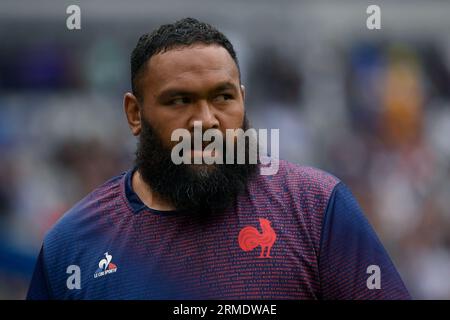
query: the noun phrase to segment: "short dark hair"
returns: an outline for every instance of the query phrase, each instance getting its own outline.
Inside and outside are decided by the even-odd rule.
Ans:
[[[173,23],[162,25],[151,33],[146,33],[140,37],[131,55],[131,82],[133,94],[140,99],[141,97],[137,83],[146,63],[153,55],[181,46],[188,46],[196,43],[211,44],[216,44],[225,48],[228,52],[235,62],[239,72],[240,72],[238,61],[235,51],[231,43],[225,35],[212,26],[193,18],[184,18]]]

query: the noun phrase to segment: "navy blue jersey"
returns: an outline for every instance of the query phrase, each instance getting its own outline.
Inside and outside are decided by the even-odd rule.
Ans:
[[[133,190],[131,184],[132,169],[116,177],[96,189],[67,212],[47,234],[42,246],[28,294],[28,299],[410,299],[409,294],[389,257],[348,188],[336,178],[322,171],[281,161],[278,173],[272,176],[257,175],[249,181],[245,191],[236,200],[234,205],[224,212],[213,212],[208,217],[180,211],[159,211],[146,207]]]

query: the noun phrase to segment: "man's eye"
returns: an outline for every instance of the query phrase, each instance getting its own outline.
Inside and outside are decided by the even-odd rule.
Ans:
[[[230,100],[234,97],[232,95],[228,94],[220,94],[222,95],[218,95],[214,100],[217,102],[223,102],[229,100]]]
[[[181,98],[177,98],[170,101],[170,104],[173,105],[184,105],[190,103],[190,99],[185,97],[179,97]]]

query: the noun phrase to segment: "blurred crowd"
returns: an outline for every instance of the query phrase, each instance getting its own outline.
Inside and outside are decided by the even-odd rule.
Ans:
[[[240,30],[232,30],[230,38],[235,45],[242,64],[243,81],[247,91],[246,107],[250,122],[256,128],[280,128],[280,157],[304,165],[314,166],[332,173],[349,186],[393,259],[413,297],[421,299],[450,299],[450,39],[397,38],[336,40],[304,38],[304,45],[293,46],[281,37],[275,41],[253,41],[242,36],[236,37]],[[132,36],[85,36],[82,48],[76,48],[56,36],[45,41],[10,41],[0,55],[0,299],[20,299],[24,297],[44,234],[65,211],[105,180],[122,172],[132,165],[136,140],[128,131],[122,107],[122,95],[129,87],[128,55],[139,35],[155,26],[156,21]]]

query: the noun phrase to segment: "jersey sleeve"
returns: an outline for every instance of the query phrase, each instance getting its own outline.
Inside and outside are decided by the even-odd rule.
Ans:
[[[42,247],[39,254],[35,267],[31,282],[28,291],[26,299],[29,300],[47,300],[51,299],[51,295],[50,288],[48,282],[47,272],[45,267],[44,254],[43,252],[44,248]]]
[[[411,298],[401,278],[389,256],[358,204],[351,192],[341,181],[335,187],[330,198],[323,221],[319,259],[319,268],[321,288],[321,298],[326,300],[333,299],[353,300],[378,299],[385,299],[394,300]]]

